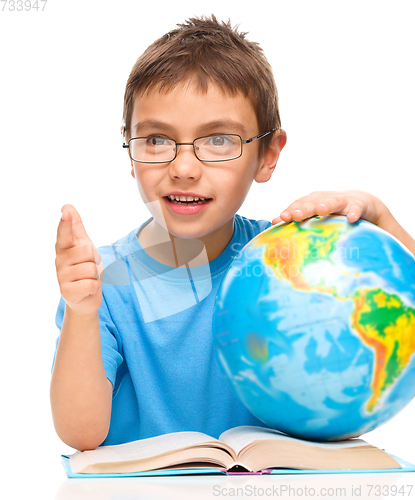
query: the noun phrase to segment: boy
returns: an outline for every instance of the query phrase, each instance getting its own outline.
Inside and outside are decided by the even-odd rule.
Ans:
[[[86,233],[79,215],[72,205],[63,206],[56,244],[56,270],[62,296],[55,320],[61,332],[55,356],[51,385],[51,405],[56,430],[61,439],[71,447],[81,450],[93,449],[102,444],[117,444],[170,432],[189,430],[201,431],[215,437],[228,428],[240,425],[265,425],[247,411],[232,392],[218,367],[212,348],[211,319],[216,292],[235,254],[252,238],[272,224],[267,221],[250,220],[237,215],[253,181],[266,182],[271,178],[286,140],[279,118],[277,92],[271,69],[258,45],[250,42],[228,24],[221,24],[213,17],[209,19],[191,19],[152,44],[137,61],[127,82],[124,104],[124,139],[140,194],[153,217],[113,245],[100,248],[98,253]],[[271,222],[300,220],[319,214],[336,213],[346,215],[351,223],[362,217],[387,230],[415,253],[415,242],[393,217],[383,203],[373,195],[357,191],[315,192],[294,202]]]

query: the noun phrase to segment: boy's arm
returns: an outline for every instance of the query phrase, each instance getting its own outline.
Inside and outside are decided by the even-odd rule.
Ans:
[[[345,215],[350,222],[354,222],[361,218],[377,225],[394,236],[400,241],[415,255],[415,241],[393,216],[386,206],[380,199],[373,195],[365,192],[354,190],[348,191],[320,191],[314,192],[297,200],[291,204],[277,217],[272,220],[273,225],[283,221],[288,222],[292,220],[299,221],[317,215],[325,215],[330,214]]]
[[[106,377],[101,354],[101,342],[98,310],[102,300],[102,285],[97,264],[98,256],[95,248],[86,233],[79,215],[73,206],[68,205],[63,208],[63,218],[59,224],[56,247],[56,269],[61,292],[66,304],[64,317],[53,369],[50,391],[51,405],[54,424],[59,437],[68,445],[79,450],[94,449],[102,443],[108,434],[111,413],[112,393],[112,384]]]
[[[87,317],[78,315],[66,306],[52,377],[50,391],[51,405],[54,424],[57,433],[63,442],[75,449],[83,451],[95,449],[104,441],[108,433],[111,413],[112,393],[112,383],[106,378],[101,355],[101,343],[98,313]]]

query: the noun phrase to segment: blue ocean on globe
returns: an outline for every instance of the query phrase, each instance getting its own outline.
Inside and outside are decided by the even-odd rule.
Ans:
[[[312,440],[340,440],[361,435],[388,421],[408,404],[415,394],[415,258],[399,241],[377,226],[362,220],[352,224],[344,216],[326,216],[274,226],[264,231],[246,245],[235,258],[218,292],[213,317],[213,337],[218,361],[234,391],[251,413],[271,427],[296,437]]]

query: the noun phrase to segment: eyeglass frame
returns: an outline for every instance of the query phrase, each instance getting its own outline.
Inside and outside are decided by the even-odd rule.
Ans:
[[[243,145],[251,143],[264,137],[277,130],[278,129],[274,128],[266,132],[258,135],[244,141],[239,134],[211,134],[206,136],[202,136],[195,139],[191,142],[178,143],[173,139],[165,137],[175,143],[175,153],[174,157],[170,160],[158,161],[147,161],[137,160],[133,159],[131,155],[129,146],[131,141],[135,139],[143,139],[151,137],[158,137],[153,135],[142,137],[134,137],[130,138],[127,144],[123,141],[122,147],[129,149],[129,155],[132,161],[140,163],[152,164],[165,163],[169,163],[175,160],[177,156],[178,152],[177,146],[185,145],[189,145],[193,146],[193,150],[196,157],[199,161],[206,162],[217,162],[230,161],[241,157],[243,153]],[[228,136],[226,135],[236,136],[240,138],[241,144],[241,151],[239,155],[232,158],[227,159],[223,160],[203,160],[198,157],[196,151],[194,143],[198,140],[203,138],[219,136]],[[123,132],[123,137],[125,132],[125,126]]]

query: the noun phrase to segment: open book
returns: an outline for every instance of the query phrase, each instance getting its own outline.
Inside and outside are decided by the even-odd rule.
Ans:
[[[267,469],[279,468],[319,470],[365,470],[400,469],[401,465],[383,450],[368,444],[364,440],[354,439],[338,442],[326,443],[306,441],[290,437],[275,430],[252,426],[241,426],[227,430],[216,439],[200,432],[181,432],[168,434],[119,445],[103,446],[91,451],[78,452],[70,456],[70,466],[73,473],[90,474],[129,473],[145,471],[184,468],[202,468],[210,467],[219,469],[255,472]]]

